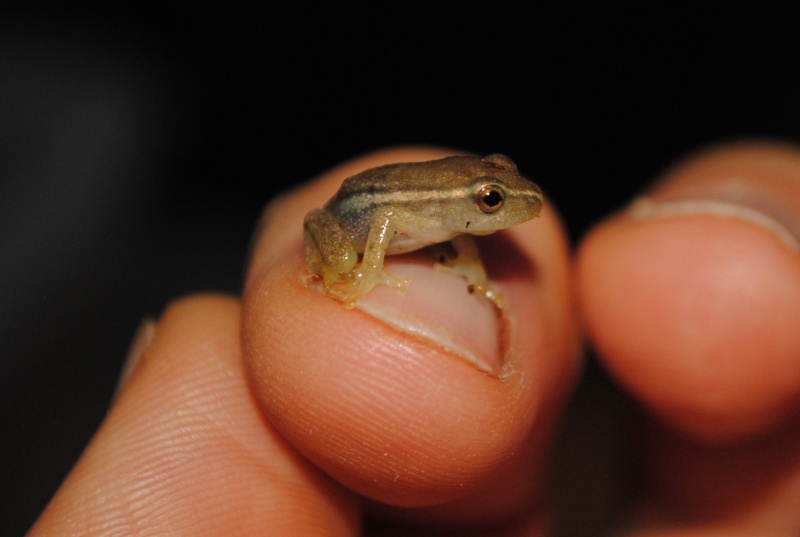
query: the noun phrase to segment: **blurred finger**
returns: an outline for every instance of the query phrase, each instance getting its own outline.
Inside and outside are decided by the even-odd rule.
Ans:
[[[580,300],[589,335],[608,371],[658,419],[644,425],[638,440],[640,474],[629,529],[631,535],[795,535],[800,528],[800,329],[800,241],[800,150],[789,145],[763,144],[731,144],[701,153],[680,164],[629,210],[599,225],[581,245],[577,264]]]
[[[134,367],[106,420],[29,535],[40,535],[255,535],[268,531],[277,535],[324,534],[355,535],[359,524],[355,497],[311,466],[282,441],[254,404],[244,375],[239,342],[239,302],[229,298],[206,296],[179,301],[165,312],[139,362]]]
[[[709,438],[738,437],[767,429],[796,413],[800,402],[800,231],[800,150],[786,146],[760,144],[723,147],[694,157],[673,170],[633,208],[606,221],[586,237],[579,251],[578,268],[581,302],[588,330],[607,367],[638,398],[668,421],[697,435]]]

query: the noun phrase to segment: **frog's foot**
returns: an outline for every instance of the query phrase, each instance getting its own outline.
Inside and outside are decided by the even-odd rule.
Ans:
[[[483,284],[468,284],[467,287],[469,293],[481,296],[493,303],[497,308],[501,309],[504,307],[505,303],[503,295],[487,282]]]
[[[349,309],[354,307],[357,299],[366,294],[378,285],[385,285],[393,289],[400,294],[405,294],[409,282],[408,278],[397,277],[382,268],[360,268],[345,278],[341,278],[325,286],[325,292],[329,295],[343,301],[345,307]]]
[[[503,308],[504,302],[502,295],[489,281],[482,263],[479,259],[465,258],[462,256],[451,258],[441,253],[438,258],[435,269],[441,272],[466,279],[468,292],[485,298],[494,304],[497,308]]]

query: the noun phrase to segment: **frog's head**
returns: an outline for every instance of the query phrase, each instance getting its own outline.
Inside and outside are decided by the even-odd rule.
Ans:
[[[492,154],[482,159],[476,159],[471,175],[476,178],[471,181],[469,189],[466,193],[464,202],[472,205],[461,213],[461,220],[450,223],[454,226],[460,226],[460,232],[481,235],[513,226],[538,216],[541,210],[543,199],[542,191],[536,184],[521,175],[513,161],[503,154]]]

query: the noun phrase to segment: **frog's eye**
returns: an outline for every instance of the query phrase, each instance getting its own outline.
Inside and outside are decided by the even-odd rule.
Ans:
[[[488,184],[480,187],[476,193],[474,201],[475,205],[481,212],[489,214],[496,212],[502,207],[506,195],[503,189],[499,185],[493,184]]]

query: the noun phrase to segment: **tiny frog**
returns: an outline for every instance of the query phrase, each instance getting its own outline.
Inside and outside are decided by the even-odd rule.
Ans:
[[[325,293],[343,301],[346,308],[353,308],[357,299],[381,283],[403,294],[410,280],[392,275],[384,269],[384,256],[409,252],[431,245],[451,241],[456,257],[441,256],[435,268],[467,278],[469,292],[484,296],[498,307],[502,307],[502,298],[490,285],[471,235],[485,235],[526,221],[539,215],[542,205],[542,191],[537,185],[520,175],[514,162],[502,154],[492,154],[485,157],[457,156],[425,162],[391,164],[367,170],[346,179],[337,193],[320,209],[313,210],[306,215],[304,225],[306,265],[310,274],[321,279]],[[358,254],[363,254],[362,263],[357,266]]]

